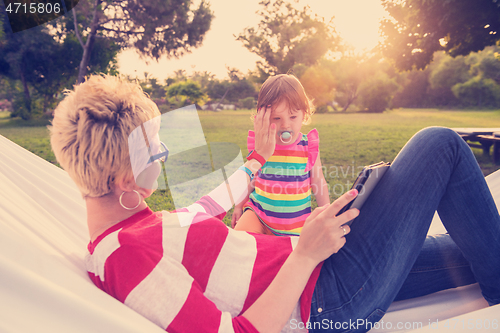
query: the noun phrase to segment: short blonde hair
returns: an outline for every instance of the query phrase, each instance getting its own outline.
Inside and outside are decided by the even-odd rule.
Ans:
[[[300,110],[304,111],[304,118],[303,123],[307,124],[310,122],[314,109],[310,100],[307,96],[303,87],[299,80],[294,75],[288,74],[281,74],[279,75],[271,76],[264,82],[259,92],[257,104],[257,111],[261,108],[265,108],[266,106],[279,104],[285,101],[292,110]]]
[[[82,193],[83,197],[100,197],[111,192],[116,181],[127,181],[133,178],[128,146],[128,136],[136,128],[148,120],[160,115],[157,105],[148,98],[138,84],[128,82],[116,77],[104,75],[95,75],[90,77],[83,83],[74,87],[74,91],[66,91],[66,97],[59,104],[54,112],[54,117],[50,131],[52,148],[57,160],[63,169],[67,171]]]

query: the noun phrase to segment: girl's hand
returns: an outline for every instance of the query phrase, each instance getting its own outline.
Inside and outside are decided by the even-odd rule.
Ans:
[[[344,236],[350,232],[350,227],[344,224],[353,219],[359,215],[359,209],[350,209],[338,216],[336,216],[343,207],[355,198],[358,194],[356,190],[350,190],[331,204],[320,207],[314,210],[306,220],[302,230],[299,242],[294,252],[310,259],[315,265],[337,252],[343,247],[346,241]]]
[[[271,124],[270,120],[271,114],[271,110],[270,106],[265,108],[262,108],[257,111],[257,114],[254,119],[255,145],[255,151],[267,160],[271,157],[274,152],[276,143],[276,133],[277,129],[275,124]]]
[[[231,220],[231,226],[234,230],[234,226],[235,227],[237,222],[242,215],[243,211],[242,207],[236,206],[235,205]]]

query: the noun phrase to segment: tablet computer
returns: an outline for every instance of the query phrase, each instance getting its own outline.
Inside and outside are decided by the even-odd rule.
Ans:
[[[356,208],[360,210],[363,205],[369,196],[390,166],[390,163],[382,162],[381,162],[367,166],[365,166],[358,176],[353,185],[350,189],[356,189],[358,192],[358,196],[352,201],[342,208],[337,215],[337,216],[341,214],[351,208]],[[351,224],[353,220],[346,223],[347,225]]]

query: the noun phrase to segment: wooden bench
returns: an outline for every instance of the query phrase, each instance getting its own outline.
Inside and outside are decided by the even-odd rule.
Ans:
[[[470,147],[480,148],[483,149],[483,153],[488,156],[490,155],[490,149],[493,145],[493,159],[496,164],[500,164],[500,128],[451,128],[455,131],[467,142]]]

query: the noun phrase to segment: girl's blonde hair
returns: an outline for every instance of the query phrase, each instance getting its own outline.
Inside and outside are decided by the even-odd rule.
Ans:
[[[310,121],[314,110],[311,102],[307,96],[303,87],[299,80],[294,75],[288,74],[282,74],[269,77],[263,84],[260,90],[257,103],[257,110],[270,105],[276,105],[282,102],[286,102],[291,110],[300,110],[304,111],[304,119],[303,124],[308,124]]]
[[[66,91],[66,97],[59,104],[54,112],[54,117],[50,131],[52,148],[59,164],[65,169],[78,187],[84,197],[99,197],[110,193],[116,181],[127,181],[133,178],[128,146],[128,136],[136,128],[148,120],[160,115],[158,108],[145,94],[138,84],[131,83],[116,77],[103,75],[93,75],[83,83],[74,87],[74,91]]]

